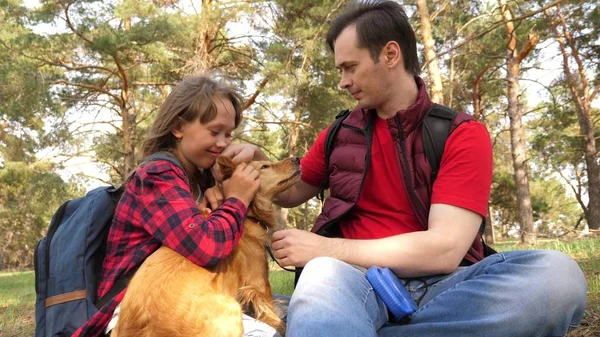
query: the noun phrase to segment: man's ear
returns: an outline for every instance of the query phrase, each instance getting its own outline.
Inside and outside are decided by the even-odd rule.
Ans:
[[[399,64],[403,66],[404,63],[402,54],[401,49],[397,42],[393,41],[389,41],[382,49],[381,55],[385,63],[390,67],[394,67]]]
[[[222,178],[222,180],[226,180],[226,179],[230,178],[234,171],[235,167],[234,163],[232,162],[231,158],[224,156],[219,156],[217,159],[217,163],[219,167]]]

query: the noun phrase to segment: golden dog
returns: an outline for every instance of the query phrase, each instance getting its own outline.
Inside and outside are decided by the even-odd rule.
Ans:
[[[277,226],[276,214],[272,202],[273,197],[294,184],[300,178],[300,167],[298,158],[290,158],[276,163],[257,161],[250,164],[260,171],[260,186],[249,208],[241,239],[230,255],[214,267],[209,269],[198,266],[172,250],[163,246],[146,259],[132,279],[121,305],[118,322],[110,337],[169,337],[173,336],[190,337],[238,337],[243,335],[242,308],[252,313],[255,318],[270,325],[283,335],[286,328],[274,310],[272,295],[268,275],[268,266],[265,247],[269,240],[267,232]],[[233,173],[234,166],[229,158],[219,157],[218,161],[225,179]]]

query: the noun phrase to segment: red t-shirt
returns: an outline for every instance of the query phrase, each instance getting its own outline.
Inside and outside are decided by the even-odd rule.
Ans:
[[[402,181],[400,170],[397,161],[394,146],[386,120],[376,117],[371,152],[371,165],[367,171],[365,182],[357,203],[348,216],[342,220],[341,227],[343,237],[351,239],[373,239],[422,230],[412,209]],[[489,133],[483,125],[474,121],[461,124],[448,138],[440,166],[440,170],[432,190],[432,204],[439,203],[447,204],[471,210],[485,217],[489,197],[492,178],[492,153]],[[301,161],[303,181],[317,187],[324,181],[326,173],[325,162],[325,139],[327,128],[319,136],[309,151]]]

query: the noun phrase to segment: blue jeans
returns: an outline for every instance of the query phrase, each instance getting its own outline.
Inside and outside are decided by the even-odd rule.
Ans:
[[[466,336],[506,337],[565,336],[570,329],[576,327],[583,317],[586,305],[586,283],[583,273],[575,261],[563,253],[549,250],[514,251],[495,254],[472,266],[460,268],[450,275],[427,277],[420,280],[402,280],[415,300],[421,298],[418,311],[412,315],[410,323],[402,325],[388,323],[388,312],[382,301],[374,293],[364,274],[364,270],[331,258],[317,258],[307,263],[292,296],[287,317],[287,337],[348,336],[378,336],[382,337],[423,336],[431,337]]]

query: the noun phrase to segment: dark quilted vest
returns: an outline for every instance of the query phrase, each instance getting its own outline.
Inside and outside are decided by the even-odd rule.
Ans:
[[[312,231],[325,236],[340,236],[339,227],[340,221],[352,208],[357,203],[370,162],[371,143],[373,132],[373,123],[376,111],[357,108],[351,112],[342,125],[335,140],[333,150],[330,157],[330,195],[325,201],[322,213],[318,217]],[[432,191],[431,170],[424,151],[421,128],[423,118],[432,105],[421,79],[416,78],[419,89],[418,98],[412,106],[387,120],[388,124],[395,146],[397,162],[411,206],[423,229],[427,229],[427,225]],[[479,234],[466,256],[463,264],[474,263],[484,258],[483,247]],[[450,134],[462,123],[473,120],[472,116],[465,113],[459,113],[451,126]]]

